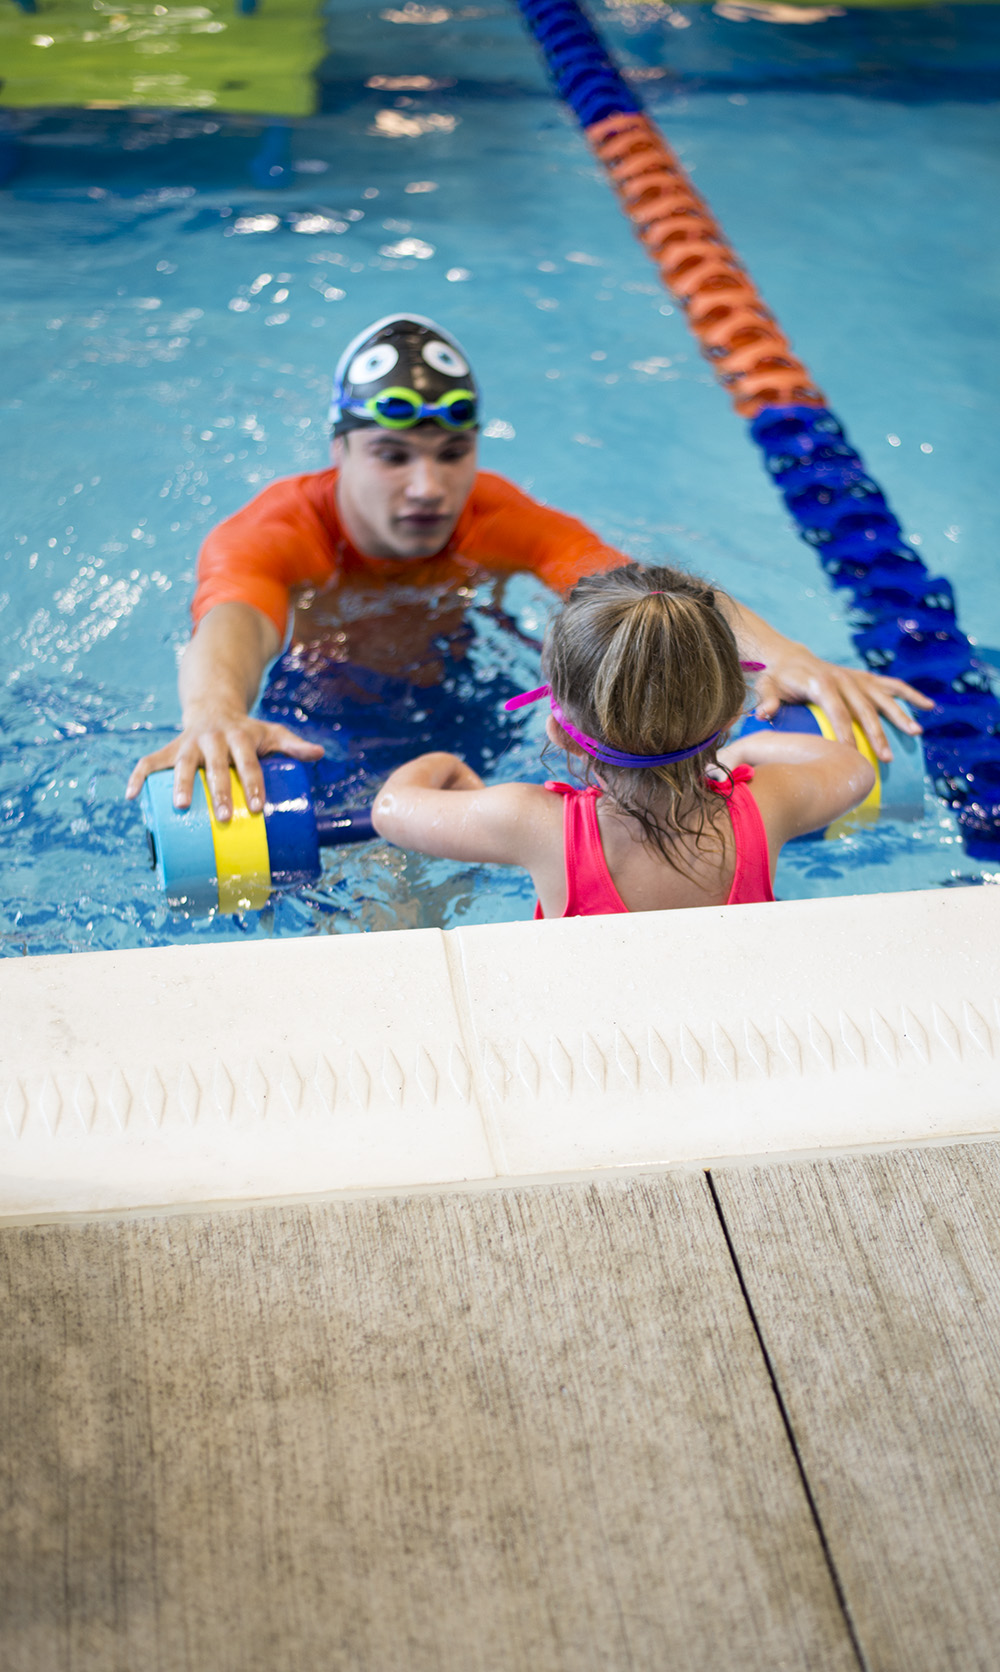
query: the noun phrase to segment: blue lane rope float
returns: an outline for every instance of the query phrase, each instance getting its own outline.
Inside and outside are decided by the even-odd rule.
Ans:
[[[937,794],[954,809],[968,849],[974,856],[995,858],[1000,837],[1000,706],[973,645],[957,623],[952,585],[942,577],[934,577],[904,537],[898,521],[835,417],[826,408],[764,408],[751,423],[751,434],[764,453],[768,469],[804,539],[812,546],[833,585],[848,592],[855,616],[853,642],[870,668],[903,678],[935,702],[934,710],[923,716],[925,760]]]
[[[585,128],[618,113],[640,113],[641,106],[614,65],[594,27],[573,0],[518,0],[520,11],[543,51],[557,88]]]
[[[751,420],[751,433],[802,537],[812,546],[833,585],[848,592],[854,614],[854,644],[869,668],[903,678],[935,702],[935,710],[922,717],[926,766],[938,796],[953,809],[970,855],[995,860],[1000,852],[1000,706],[974,646],[958,625],[950,583],[932,575],[906,539],[886,499],[791,347],[678,160],[621,76],[597,32],[575,0],[516,0],[523,18],[544,53],[556,87],[574,113],[611,178],[628,215],[741,416]]]

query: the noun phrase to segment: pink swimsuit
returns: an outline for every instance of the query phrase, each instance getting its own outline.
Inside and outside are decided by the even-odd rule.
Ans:
[[[607,867],[599,829],[596,802],[602,791],[596,785],[581,791],[568,784],[548,780],[544,788],[564,796],[564,848],[568,898],[562,917],[624,913],[628,910],[615,887]],[[741,765],[732,770],[732,784],[708,779],[708,787],[725,798],[733,830],[736,855],[735,871],[726,904],[773,902],[767,839],[761,813],[749,787],[754,769]],[[534,916],[539,920],[545,916],[538,902]]]

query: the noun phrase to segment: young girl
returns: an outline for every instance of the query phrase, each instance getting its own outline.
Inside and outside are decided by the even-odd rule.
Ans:
[[[874,784],[873,768],[853,747],[812,736],[762,732],[726,743],[748,700],[747,684],[735,640],[708,584],[678,570],[630,565],[579,581],[549,628],[542,660],[548,684],[506,704],[509,709],[547,697],[546,735],[595,781],[582,790],[563,783],[509,783],[489,787],[457,756],[435,752],[408,762],[389,776],[372,809],[373,823],[381,835],[398,845],[439,857],[522,866],[530,872],[539,896],[536,916],[546,918],[770,901],[776,859],[785,841],[826,825],[863,800]]]

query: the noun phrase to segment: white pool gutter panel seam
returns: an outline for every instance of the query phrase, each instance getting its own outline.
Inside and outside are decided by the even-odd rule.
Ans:
[[[969,1137],[1000,1132],[1000,889],[985,887],[559,921],[0,960],[0,1217],[13,1218],[531,1178]]]

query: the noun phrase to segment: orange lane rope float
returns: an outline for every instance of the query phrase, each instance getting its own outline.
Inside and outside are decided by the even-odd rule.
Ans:
[[[637,235],[658,268],[665,286],[685,309],[689,324],[741,417],[754,418],[764,407],[788,405],[824,407],[825,401],[757,291],[675,154],[645,115],[621,113],[588,126],[588,141],[608,172]]]

